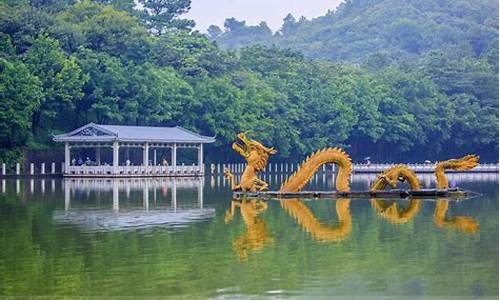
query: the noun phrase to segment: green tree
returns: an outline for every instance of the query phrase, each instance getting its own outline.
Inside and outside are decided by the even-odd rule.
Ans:
[[[189,103],[193,92],[191,86],[178,76],[173,69],[165,67],[159,68],[147,63],[129,68],[129,85],[127,89],[129,93],[129,97],[124,102],[127,107],[134,106],[137,108],[135,117],[130,111],[127,112],[131,119],[127,122],[132,122],[136,125],[176,125],[176,121],[180,116],[183,103]]]
[[[131,60],[137,63],[143,62],[149,53],[151,45],[151,38],[144,27],[142,27],[139,21],[136,17],[130,15],[125,11],[120,11],[108,5],[102,5],[85,0],[58,15],[56,19],[57,23],[54,34],[57,37],[63,39],[63,43],[64,49],[71,52],[76,51],[78,47],[83,46],[97,52],[105,52],[112,56],[120,57],[124,60]]]
[[[18,61],[9,61],[0,57],[0,161],[5,162],[19,161],[21,157],[19,150],[23,148],[31,139],[31,115],[39,108],[43,93],[42,92],[41,82],[35,77],[23,63]]]
[[[32,131],[36,137],[38,129],[44,129],[50,132],[56,126],[60,125],[65,117],[70,117],[75,107],[76,102],[80,100],[83,95],[81,88],[87,79],[82,73],[74,57],[68,57],[59,46],[59,43],[55,40],[43,35],[37,38],[32,45],[23,56],[24,61],[30,70],[32,74],[38,77],[41,83],[43,91],[43,95],[40,101],[40,107],[32,114]]]
[[[195,24],[194,21],[185,19],[178,19],[177,17],[189,11],[191,3],[191,0],[138,0],[144,8],[146,23],[153,33],[160,35],[165,32],[168,28],[189,29],[193,28]]]
[[[78,64],[88,79],[82,87],[83,96],[80,100],[76,102],[76,117],[72,126],[76,128],[91,121],[101,123],[122,123],[126,118],[120,106],[125,102],[129,95],[128,87],[129,81],[129,75],[127,67],[117,58],[102,52],[94,52],[90,49],[82,48],[76,54]],[[136,115],[136,110],[133,114]]]

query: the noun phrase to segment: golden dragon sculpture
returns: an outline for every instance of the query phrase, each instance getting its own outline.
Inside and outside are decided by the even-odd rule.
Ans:
[[[224,173],[225,177],[229,179],[233,191],[248,191],[250,192],[263,191],[268,188],[268,184],[257,176],[258,172],[264,171],[270,155],[276,153],[276,150],[269,148],[254,140],[248,139],[245,133],[241,133],[236,136],[240,140],[232,144],[232,148],[242,156],[248,163],[241,177],[240,183],[236,185],[235,176],[231,173],[229,169],[225,168]]]
[[[326,148],[317,151],[306,159],[299,167],[297,171],[282,184],[280,191],[287,192],[293,192],[300,191],[309,181],[317,170],[323,165],[329,163],[334,163],[338,165],[338,173],[336,183],[336,187],[338,191],[350,191],[349,180],[352,170],[352,165],[350,157],[340,148]],[[232,148],[242,156],[246,160],[248,164],[244,170],[239,185],[235,181],[235,177],[227,167],[224,171],[224,176],[230,180],[232,191],[245,191],[254,192],[267,190],[268,184],[257,176],[258,172],[265,170],[270,154],[276,154],[275,148],[269,148],[254,140],[248,138],[245,133],[241,133],[237,135],[238,141],[233,143]]]
[[[479,231],[479,223],[471,217],[465,216],[459,216],[448,218],[446,216],[448,208],[449,202],[447,199],[438,199],[436,202],[436,206],[434,214],[434,222],[438,227],[458,230],[467,233],[472,234]],[[479,161],[479,157],[475,155],[468,155],[458,159],[453,159],[441,162],[438,163],[435,170],[436,182],[436,187],[439,189],[446,189],[449,187],[448,180],[445,174],[446,170],[464,171],[476,167]]]
[[[336,201],[336,207],[338,223],[335,227],[320,223],[314,215],[302,201],[297,199],[288,199],[279,203],[315,240],[326,241],[341,241],[347,238],[352,230],[352,219],[350,211],[350,199],[340,199]],[[336,189],[340,191],[350,191],[349,181],[352,170],[351,158],[341,148],[326,148],[318,151],[306,158],[295,173],[282,184],[280,191],[285,192],[293,192],[300,191],[311,179],[317,170],[324,164],[333,163],[338,166],[338,173],[336,183]],[[265,169],[269,155],[277,152],[272,148],[268,148],[256,141],[249,139],[245,134],[241,133],[237,136],[240,142],[233,143],[232,148],[245,158],[248,164],[242,175],[240,184],[236,184],[234,175],[226,168],[225,175],[230,181],[233,191],[264,191],[269,185],[257,177],[257,173]],[[247,226],[247,231],[235,241],[233,245],[241,258],[246,258],[248,250],[259,250],[267,243],[263,240],[269,240],[267,232],[260,222],[248,222],[249,218],[244,215],[249,213],[244,210],[252,207],[245,204],[248,200],[243,200],[240,205],[240,211]],[[225,215],[232,216],[237,201],[232,200],[231,207]],[[242,243],[242,241],[252,241],[252,243]],[[233,219],[228,216],[225,221]],[[257,215],[255,211],[251,214]]]
[[[352,218],[350,210],[350,199],[337,199],[336,206],[338,225],[331,226],[320,223],[303,201],[296,199],[280,200],[281,207],[294,218],[301,227],[315,239],[321,241],[341,241],[347,238],[352,230]],[[336,190],[346,192],[351,191],[349,181],[352,171],[351,157],[340,148],[326,148],[317,151],[305,159],[298,169],[281,185],[280,192],[300,192],[323,164],[332,163],[338,165],[338,172],[335,183]],[[235,177],[228,169],[224,169],[224,175],[230,181],[232,190],[254,192],[267,190],[269,184],[257,177],[258,173],[265,170],[270,155],[276,153],[276,149],[267,147],[256,141],[248,138],[243,132],[237,135],[239,141],[232,144],[232,148],[244,158],[248,164],[243,173],[239,184],[235,182]],[[248,230],[234,241],[233,245],[241,259],[245,259],[250,251],[259,251],[267,244],[272,243],[264,221],[258,215],[267,209],[267,204],[259,200],[246,200],[238,201],[232,200],[230,209],[226,213],[226,223],[233,219],[236,207],[240,207],[240,212]],[[399,208],[396,202],[388,203],[382,200],[372,199],[370,201],[377,214],[395,224],[404,224],[413,219],[418,213],[422,205],[422,199],[412,199],[406,208]],[[404,165],[398,165],[388,169],[378,176],[370,190],[383,190],[387,187],[396,188],[399,183],[408,183],[413,190],[419,190],[421,186],[420,182],[414,171]],[[477,232],[479,224],[471,217],[462,217],[446,218],[448,200],[438,199],[434,215],[434,222],[439,227],[456,229],[464,232],[471,233]],[[479,157],[472,155],[468,155],[460,159],[453,159],[437,163],[435,171],[437,188],[442,189],[448,188],[448,182],[445,171],[450,170],[462,171],[471,169],[477,165]]]
[[[411,199],[407,208],[402,208],[398,207],[396,202],[389,203],[388,201],[379,199],[369,199],[372,206],[376,211],[378,215],[386,219],[395,224],[402,224],[406,223],[415,217],[421,208],[422,200],[418,199]],[[382,174],[378,175],[371,188],[372,191],[383,190],[389,185],[392,189],[397,188],[397,184],[400,183],[407,182],[413,190],[420,190],[421,185],[419,180],[413,170],[403,165],[397,165],[384,171]]]
[[[404,224],[413,219],[421,208],[422,200],[418,199],[412,199],[406,208],[397,207],[396,201],[389,204],[385,200],[375,199],[370,200],[372,206],[376,211],[378,215],[395,224]],[[407,182],[413,190],[419,190],[421,185],[419,180],[415,173],[409,167],[402,165],[398,165],[385,170],[382,174],[378,175],[371,188],[373,190],[382,190],[389,186],[396,189],[398,183]],[[434,214],[434,223],[439,227],[459,230],[466,233],[474,233],[478,231],[479,225],[475,220],[469,217],[459,216],[447,219],[446,215],[448,208],[448,200],[439,198],[436,202],[436,206]],[[448,180],[445,173],[446,170],[463,171],[469,170],[477,166],[480,157],[473,155],[467,155],[459,159],[451,159],[437,163],[434,174],[436,179],[436,188],[441,189],[449,189]]]

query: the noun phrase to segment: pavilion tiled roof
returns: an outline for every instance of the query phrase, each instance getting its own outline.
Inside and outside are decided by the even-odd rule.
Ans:
[[[133,126],[119,125],[106,125],[90,123],[86,125],[68,133],[54,136],[53,140],[59,142],[105,142],[116,141],[139,142],[151,142],[184,143],[213,143],[216,138],[201,135],[186,129],[178,126],[174,127]]]

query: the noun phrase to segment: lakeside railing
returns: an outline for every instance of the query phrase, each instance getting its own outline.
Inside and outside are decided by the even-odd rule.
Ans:
[[[225,167],[235,174],[241,174],[246,167],[247,163],[235,163],[223,164],[219,163],[207,165],[207,169],[203,164],[201,167],[195,164],[190,165],[166,166],[160,165],[146,166],[140,165],[118,166],[117,171],[118,175],[133,176],[196,176],[203,175],[206,169],[208,174],[223,174]],[[114,174],[114,167],[110,165],[90,166],[85,165],[79,166],[70,166],[66,173],[63,162],[59,166],[53,162],[49,164],[43,163],[37,165],[30,163],[27,169],[22,169],[20,164],[18,163],[8,168],[5,163],[1,165],[1,171],[0,176],[56,176],[64,174],[68,174],[72,176],[105,176]],[[269,163],[263,173],[272,174],[287,174],[296,171],[299,166],[299,163]],[[398,164],[394,163],[385,163],[383,164],[353,164],[353,173],[379,173]],[[492,163],[490,164],[480,164],[472,170],[466,171],[473,173],[499,173],[499,164]],[[404,164],[418,173],[430,173],[434,172],[435,164],[427,164]],[[330,173],[335,172],[336,165],[332,164],[325,164],[317,171],[320,173]]]
[[[200,166],[195,164],[187,165],[183,164],[175,166],[152,165],[148,166],[140,165],[127,165],[117,166],[115,171],[115,167],[111,165],[100,165],[96,166],[90,165],[75,166],[71,164],[66,171],[64,163],[61,163],[60,167],[56,168],[58,166],[54,162],[49,165],[50,167],[46,169],[46,164],[42,163],[37,166],[33,163],[29,164],[27,169],[22,169],[19,163],[15,164],[13,169],[8,169],[6,163],[2,164],[0,176],[56,176],[64,174],[71,176],[111,176],[115,175],[134,176],[195,176],[202,175],[204,171],[204,165]]]
[[[353,173],[379,173],[393,166],[401,164],[402,163],[385,163],[383,164],[353,164]],[[299,163],[269,163],[263,173],[270,173],[274,174],[289,173],[295,172],[299,168]],[[227,168],[234,174],[241,174],[246,167],[247,163],[236,163],[232,164],[210,164],[210,174],[222,174],[224,169]],[[479,173],[495,173],[499,172],[499,163],[495,164],[480,164],[472,170],[466,172]],[[417,173],[430,173],[434,172],[436,165],[434,164],[427,164],[404,164],[406,165]],[[328,173],[335,172],[336,165],[332,164],[325,164],[317,171],[320,173]]]

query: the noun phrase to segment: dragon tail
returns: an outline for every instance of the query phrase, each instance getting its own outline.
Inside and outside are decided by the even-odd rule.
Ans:
[[[345,151],[339,148],[324,148],[314,153],[305,159],[303,163],[299,167],[296,172],[289,177],[282,185],[280,189],[281,192],[298,192],[307,184],[314,174],[323,164],[330,163],[334,163],[338,165],[339,170],[336,181],[336,189],[339,191],[350,191],[349,180],[352,170],[352,166],[351,159]]]
[[[444,171],[448,170],[463,171],[469,170],[477,166],[479,161],[479,156],[475,155],[467,155],[459,159],[452,159],[445,161],[439,162],[436,166],[435,173],[437,184],[437,188],[444,189],[448,188],[448,181]]]

